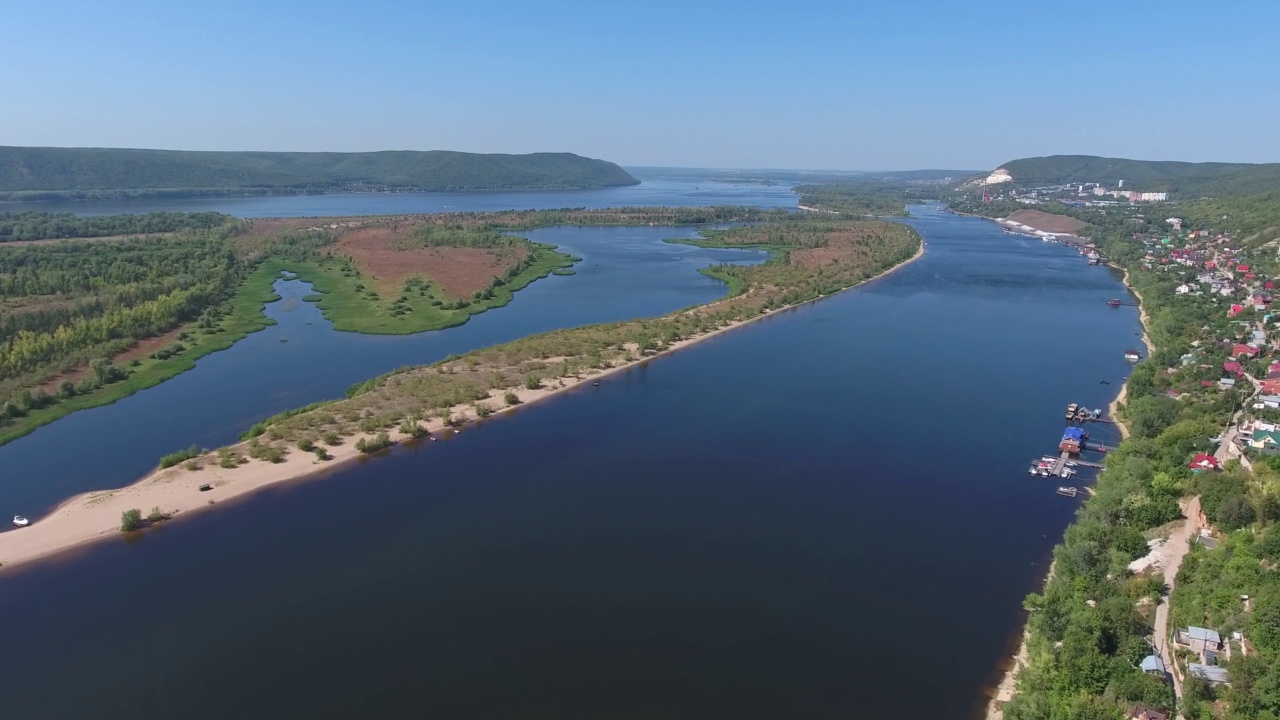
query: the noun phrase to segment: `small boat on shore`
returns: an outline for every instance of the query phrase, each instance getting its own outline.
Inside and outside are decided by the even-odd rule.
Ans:
[[[1059,486],[1056,490],[1057,494],[1072,498],[1076,497],[1078,493],[1078,489],[1074,487]]]
[[[21,527],[26,527],[30,525],[30,521],[26,517],[19,515],[15,515],[12,521],[14,526]]]

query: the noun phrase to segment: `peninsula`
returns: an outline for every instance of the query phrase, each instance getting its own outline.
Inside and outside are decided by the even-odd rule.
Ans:
[[[192,197],[213,195],[309,193],[343,191],[429,191],[577,189],[632,185],[640,182],[614,163],[568,153],[480,154],[446,151],[391,151],[358,153],[185,151],[140,149],[26,147],[0,146],[0,201],[79,199],[106,197]]]
[[[725,281],[731,292],[722,300],[655,318],[551,332],[449,358],[432,365],[398,371],[351,388],[346,399],[325,402],[269,418],[246,431],[243,442],[211,452],[192,452],[163,459],[164,468],[125,488],[90,493],[73,498],[28,528],[0,535],[0,563],[8,567],[119,533],[123,512],[152,510],[156,519],[189,512],[269,485],[326,471],[341,462],[379,451],[398,442],[424,439],[555,395],[782,310],[836,293],[878,276],[923,255],[923,243],[913,228],[895,223],[807,216],[782,216],[767,223],[704,231],[698,245],[761,248],[773,251],[770,261],[758,266],[717,265],[703,272]]]

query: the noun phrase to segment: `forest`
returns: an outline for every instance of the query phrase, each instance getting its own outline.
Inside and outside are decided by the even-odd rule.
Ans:
[[[78,216],[71,213],[27,212],[0,212],[0,242],[55,239],[104,237],[124,235],[149,234],[187,230],[207,230],[239,222],[234,217],[214,212],[156,212],[145,214],[98,216]]]
[[[589,188],[636,184],[640,182],[615,164],[568,153],[536,153],[524,155],[480,154],[445,151],[401,151],[349,153],[236,152],[85,148],[33,148],[0,146],[0,200],[100,197],[148,188],[196,195],[208,191],[244,190],[249,191],[298,191],[411,189],[416,190],[536,189]]]
[[[253,264],[238,258],[230,241],[230,229],[189,230],[180,235],[113,241],[71,241],[0,248],[0,441],[6,441],[70,411],[118,398],[191,366],[196,356],[225,347],[248,331],[268,324],[257,303],[246,303],[245,279],[254,271]],[[148,337],[166,340],[118,365],[112,361]],[[189,329],[168,340],[166,334],[185,324]]]

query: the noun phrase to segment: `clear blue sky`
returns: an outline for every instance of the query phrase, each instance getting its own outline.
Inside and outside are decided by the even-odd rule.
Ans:
[[[449,149],[482,152],[570,151],[632,165],[862,169],[984,169],[1015,157],[1068,153],[1179,160],[1280,161],[1280,58],[1274,38],[1280,23],[1280,1],[1258,0],[1069,3],[935,0],[768,2],[735,1],[541,2],[536,0],[187,2],[43,2],[8,2],[0,15],[0,144],[205,149],[308,150]]]

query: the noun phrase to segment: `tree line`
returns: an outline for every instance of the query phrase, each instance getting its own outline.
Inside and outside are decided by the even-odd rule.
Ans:
[[[156,212],[145,214],[98,216],[79,216],[69,213],[56,213],[29,211],[0,213],[0,242],[31,240],[96,237],[212,229],[237,222],[234,217],[215,212]]]

